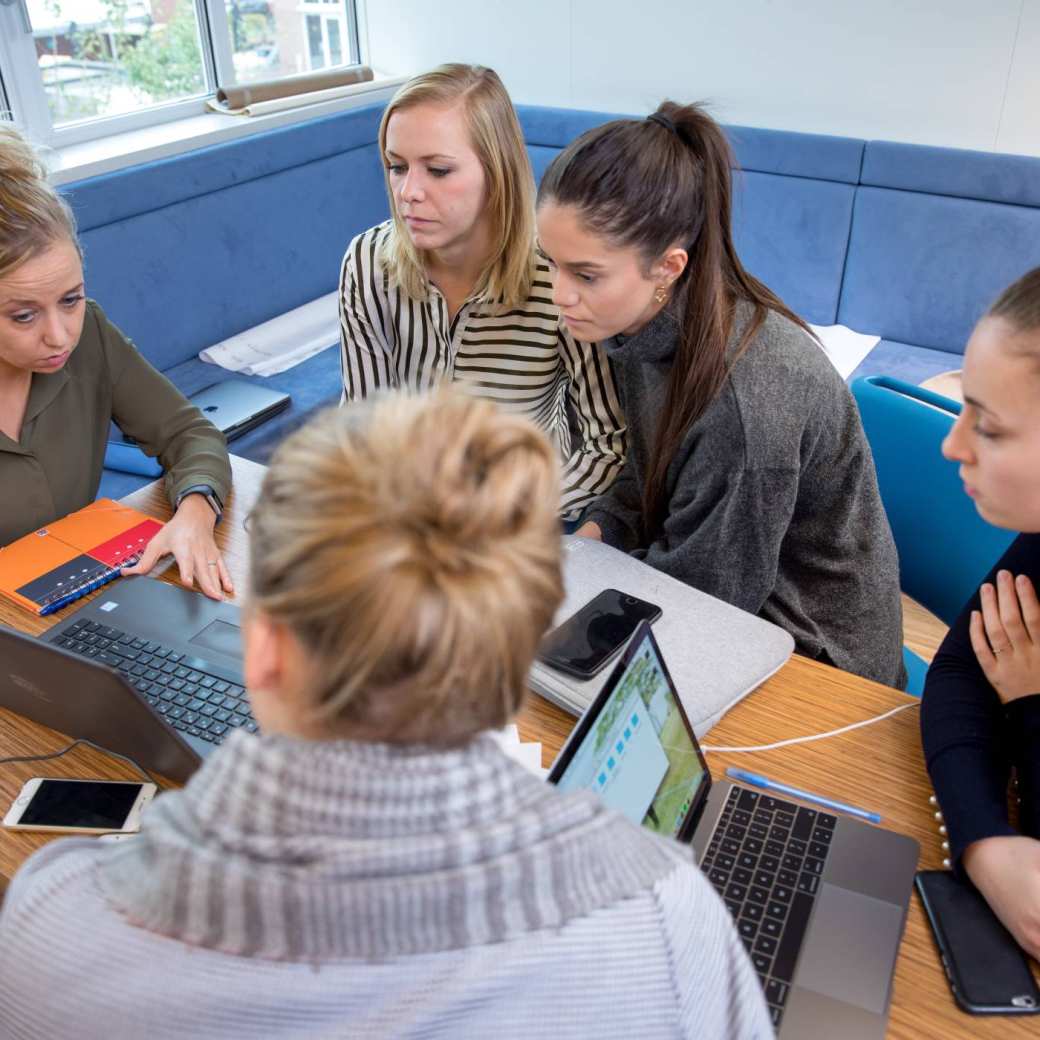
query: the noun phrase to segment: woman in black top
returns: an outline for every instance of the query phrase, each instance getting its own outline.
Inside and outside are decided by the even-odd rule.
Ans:
[[[944,456],[960,464],[960,474],[982,517],[997,526],[1022,531],[955,622],[929,670],[922,707],[922,737],[928,768],[948,829],[952,859],[965,871],[1024,949],[1040,958],[1040,609],[1034,583],[1040,583],[1040,271],[1037,267],[1005,291],[976,328],[966,349],[963,377],[966,405],[943,446]],[[1017,828],[1009,821],[1007,785],[1013,767],[1017,775],[1019,808]]]

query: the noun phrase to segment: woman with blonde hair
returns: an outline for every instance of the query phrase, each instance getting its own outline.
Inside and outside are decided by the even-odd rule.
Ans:
[[[378,136],[392,218],[354,238],[346,252],[340,276],[341,355],[345,403],[389,387],[425,390],[440,380],[459,381],[478,396],[493,400],[509,411],[527,415],[551,437],[564,461],[560,510],[571,519],[596,495],[608,489],[624,459],[623,426],[608,359],[560,327],[546,266],[537,260],[534,248],[534,182],[520,126],[508,94],[493,69],[451,63],[415,77],[402,86],[384,111]],[[572,443],[571,419],[577,426],[577,445]]]
[[[97,496],[111,420],[162,463],[174,516],[154,538],[133,573],[145,573],[162,554],[173,553],[186,586],[196,581],[204,592],[216,598],[232,590],[230,578],[214,542],[213,529],[230,488],[230,466],[223,436],[162,374],[158,373],[85,294],[83,263],[72,212],[47,181],[44,168],[26,140],[13,127],[0,127],[0,483],[6,500],[0,518],[0,546],[89,504]]]
[[[0,1015],[9,1037],[148,1036],[151,1040],[322,1036],[438,1038],[477,1037],[772,1037],[762,993],[729,915],[685,849],[638,827],[587,792],[562,793],[515,764],[484,731],[505,724],[520,708],[535,649],[561,598],[557,465],[549,441],[527,420],[447,389],[430,398],[388,398],[365,408],[327,412],[278,448],[250,522],[252,598],[245,613],[245,676],[260,735],[235,732],[182,791],[161,795],[145,815],[140,835],[111,847],[81,838],[54,843],[34,856],[12,882],[0,921]]]

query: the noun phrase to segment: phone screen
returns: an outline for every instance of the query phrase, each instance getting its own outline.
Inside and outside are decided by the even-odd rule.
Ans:
[[[626,643],[642,619],[651,622],[661,616],[661,609],[656,605],[614,589],[606,589],[560,625],[544,636],[538,656],[547,664],[583,678],[594,676]]]
[[[143,785],[135,782],[98,782],[43,779],[18,821],[20,825],[118,830],[122,828],[137,800]]]
[[[1034,1013],[1040,1010],[1040,996],[1024,953],[975,888],[948,871],[920,871],[916,876],[916,885],[925,907],[955,997],[960,1005],[969,1012]]]

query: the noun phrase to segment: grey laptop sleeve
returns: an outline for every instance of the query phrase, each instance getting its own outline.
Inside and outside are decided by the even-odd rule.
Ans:
[[[732,707],[785,663],[794,649],[794,640],[784,629],[697,590],[620,551],[596,541],[572,536],[563,538],[565,598],[554,619],[554,625],[564,621],[605,588],[615,588],[656,604],[664,612],[652,627],[687,714],[699,738]],[[611,671],[608,666],[590,680],[575,679],[536,660],[530,674],[530,688],[571,713],[580,715],[594,698]]]

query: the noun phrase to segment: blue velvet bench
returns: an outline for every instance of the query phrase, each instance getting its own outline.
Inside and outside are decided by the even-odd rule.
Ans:
[[[852,376],[887,373],[914,383],[957,366],[972,326],[1001,287],[1040,262],[1040,159],[754,128],[728,127],[738,163],[734,197],[734,232],[745,264],[811,323],[840,323],[883,339]],[[84,243],[89,291],[150,360],[187,393],[234,374],[198,361],[198,350],[335,289],[343,251],[351,236],[388,216],[376,136],[382,105],[372,105],[67,185]],[[265,462],[275,444],[316,409],[339,399],[338,353],[332,349],[279,376],[251,379],[291,393],[292,408],[234,443],[235,452]],[[572,138],[612,114],[520,105],[519,115],[537,178]],[[103,494],[122,495],[143,483],[142,477],[106,471]]]

